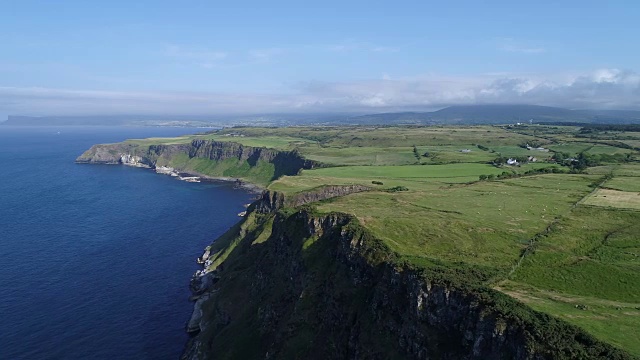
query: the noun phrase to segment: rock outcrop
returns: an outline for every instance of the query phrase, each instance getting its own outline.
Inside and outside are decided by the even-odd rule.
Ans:
[[[215,271],[216,283],[210,282],[199,299],[188,327],[192,331],[200,331],[189,341],[182,359],[420,359],[631,359],[629,355],[593,338],[578,328],[530,309],[505,295],[480,285],[459,282],[429,270],[421,270],[403,264],[393,252],[359,225],[357,219],[345,214],[315,214],[309,210],[283,209],[274,214],[253,214],[254,223],[235,227],[237,239],[231,252]],[[271,194],[263,202],[278,203],[280,198]]]
[[[294,194],[288,195],[275,191],[264,191],[258,200],[249,207],[249,211],[254,210],[260,213],[270,213],[284,207],[297,207],[315,202],[371,190],[371,188],[363,185],[327,185]]]
[[[170,168],[177,172],[181,172],[206,177],[230,180],[241,179],[256,184],[265,185],[283,175],[296,175],[301,169],[309,169],[320,166],[319,163],[306,159],[295,151],[281,151],[267,148],[246,146],[236,143],[197,139],[185,144],[159,144],[143,145],[131,142],[95,145],[76,159],[78,163],[118,164],[154,168]]]

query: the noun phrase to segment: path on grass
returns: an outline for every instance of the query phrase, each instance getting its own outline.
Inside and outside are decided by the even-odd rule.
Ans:
[[[513,274],[520,266],[523,261],[527,255],[535,249],[537,242],[540,238],[549,234],[552,230],[555,225],[559,223],[562,217],[561,215],[557,215],[552,221],[543,231],[539,232],[529,239],[529,243],[522,253],[520,257],[506,276],[504,280],[509,279]],[[593,190],[581,198],[573,204],[569,209],[568,213],[569,213],[593,194],[605,184],[605,183],[614,177],[610,174],[603,177],[601,181],[595,185]]]

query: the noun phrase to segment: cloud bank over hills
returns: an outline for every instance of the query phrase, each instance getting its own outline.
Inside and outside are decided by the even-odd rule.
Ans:
[[[222,114],[342,112],[365,113],[392,111],[432,110],[451,105],[492,104],[533,104],[585,109],[625,109],[640,110],[640,74],[632,70],[601,69],[593,72],[573,75],[489,74],[474,77],[427,75],[408,78],[393,78],[386,75],[379,79],[345,82],[323,82],[313,81],[298,83],[289,87],[285,93],[170,92],[152,91],[118,91],[78,90],[26,87],[0,87],[0,114],[27,115],[100,115],[137,114],[189,115]]]

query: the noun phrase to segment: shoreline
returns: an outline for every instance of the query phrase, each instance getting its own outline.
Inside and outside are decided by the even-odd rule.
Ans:
[[[267,188],[251,183],[247,182],[239,178],[227,177],[214,177],[205,175],[195,172],[178,172],[179,175],[183,177],[199,177],[202,181],[214,183],[218,182],[223,183],[227,183],[234,182],[234,188],[242,189],[249,192],[253,194],[261,194]]]
[[[252,199],[251,203],[244,205],[247,207],[254,202],[260,199],[260,195],[266,190],[266,187],[251,183],[239,178],[227,177],[218,177],[201,174],[197,172],[189,172],[179,171],[173,168],[165,166],[152,166],[138,161],[132,157],[127,159],[122,159],[117,162],[100,162],[92,164],[114,165],[118,165],[151,170],[156,174],[168,176],[184,182],[201,183],[201,182],[233,184],[233,188],[245,191],[256,196]],[[202,255],[196,257],[196,262],[201,268],[192,274],[189,281],[188,300],[193,303],[192,308],[192,312],[185,321],[183,330],[190,339],[200,331],[199,325],[202,315],[201,307],[203,303],[209,296],[203,293],[209,288],[213,281],[211,273],[205,271],[207,263],[208,252],[205,246]],[[244,211],[238,214],[243,220],[247,212]],[[189,345],[189,341],[183,345],[183,354]],[[75,160],[77,164],[91,164],[88,162]],[[209,246],[218,239],[216,238],[210,241]]]
[[[190,172],[180,171],[170,167],[163,166],[159,167],[155,166],[151,166],[141,163],[130,163],[121,161],[116,163],[104,163],[106,164],[121,165],[140,168],[148,169],[160,175],[164,175],[177,178],[181,181],[197,183],[203,181],[213,183],[219,182],[222,183],[227,183],[234,182],[234,188],[242,189],[256,195],[260,194],[267,189],[265,187],[251,183],[239,178],[227,177],[217,177],[206,175],[196,172]]]

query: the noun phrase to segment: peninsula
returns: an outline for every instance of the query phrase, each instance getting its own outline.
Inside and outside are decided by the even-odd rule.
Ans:
[[[192,335],[183,355],[183,359],[339,359],[632,359],[640,356],[640,168],[640,129],[633,125],[598,125],[564,126],[511,124],[487,126],[365,126],[335,127],[231,128],[185,137],[130,140],[118,144],[95,145],[76,160],[81,163],[120,164],[151,168],[157,171],[252,184],[262,192],[239,222],[204,250],[198,261],[204,267],[190,280],[194,310],[186,328]]]

